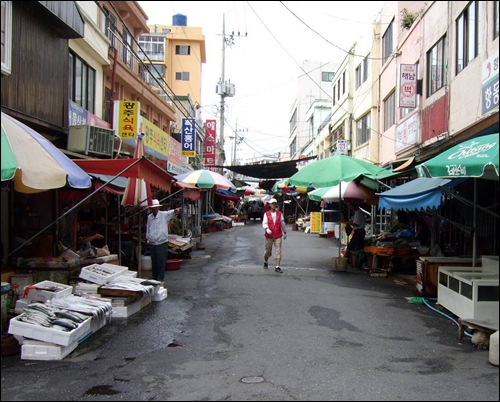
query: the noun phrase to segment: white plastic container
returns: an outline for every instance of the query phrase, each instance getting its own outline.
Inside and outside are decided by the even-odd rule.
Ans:
[[[141,256],[141,269],[145,271],[149,271],[152,270],[152,265],[151,256],[143,256],[145,255]]]
[[[53,343],[49,343],[30,339],[25,339],[21,347],[21,360],[41,360],[45,361],[54,360],[62,360],[70,353],[75,350],[78,345],[77,341],[72,342],[70,345],[66,346],[57,345]]]
[[[490,335],[489,344],[489,362],[493,365],[498,366],[499,364],[499,331],[496,331],[496,332]]]
[[[32,285],[36,288],[28,288],[26,298],[30,300],[44,302],[53,298],[60,298],[68,296],[73,293],[73,287],[69,285],[59,283],[50,281],[43,281]],[[46,289],[51,289],[49,290],[43,290]]]
[[[85,280],[92,282],[96,284],[103,285],[111,281],[120,276],[128,269],[127,267],[111,264],[104,263],[102,264],[93,264],[82,268],[79,277]]]

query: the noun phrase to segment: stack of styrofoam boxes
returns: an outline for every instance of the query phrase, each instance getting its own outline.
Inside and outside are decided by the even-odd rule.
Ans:
[[[78,346],[79,340],[87,338],[91,332],[91,318],[89,318],[79,325],[76,329],[66,332],[57,329],[39,326],[22,321],[24,312],[16,317],[12,318],[9,323],[8,333],[13,334],[22,346],[21,349],[21,359],[34,360],[61,360],[74,350]],[[27,305],[32,301],[44,302],[53,298],[61,298],[72,294],[72,286],[49,281],[43,281],[33,285],[33,288],[28,288],[27,297],[23,299],[21,305]],[[52,287],[56,287],[56,291],[46,290]]]
[[[24,297],[16,301],[15,313],[20,314],[23,312],[23,308],[27,306],[31,301],[39,301],[44,302],[52,298],[60,298],[72,294],[72,286],[50,281],[43,281],[32,285],[26,286],[24,290]],[[57,289],[55,291],[43,290],[43,288],[49,289],[53,288]]]
[[[152,295],[146,294],[141,298],[135,302],[130,304],[126,306],[113,306],[112,318],[125,318],[130,316],[134,314],[149,304],[150,304],[154,296],[158,291],[159,286],[154,286],[152,290],[153,290]],[[139,284],[143,283],[146,280],[141,278],[136,278],[125,276],[119,278],[120,281],[128,281],[132,283]],[[151,287],[151,285],[142,285],[146,287],[148,286]]]

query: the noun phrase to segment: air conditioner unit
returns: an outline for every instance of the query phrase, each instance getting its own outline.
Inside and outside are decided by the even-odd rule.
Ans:
[[[67,150],[82,153],[86,155],[98,155],[113,156],[114,136],[114,130],[105,128],[87,125],[82,125],[78,126],[70,126]]]

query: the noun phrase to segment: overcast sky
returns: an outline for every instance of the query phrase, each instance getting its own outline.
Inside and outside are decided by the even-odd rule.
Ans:
[[[202,120],[216,119],[219,126],[220,96],[215,93],[215,87],[222,74],[222,37],[224,19],[226,36],[235,32],[234,45],[225,47],[225,80],[235,84],[236,96],[226,99],[226,123],[224,131],[227,165],[231,162],[234,143],[228,136],[234,136],[235,128],[244,139],[237,149],[237,158],[244,164],[246,158],[260,157],[270,154],[287,152],[289,145],[289,120],[296,94],[298,76],[302,74],[300,67],[304,60],[341,63],[351,45],[370,31],[371,25],[382,8],[384,1],[355,1],[349,2],[327,1],[248,1],[138,1],[149,17],[148,24],[171,25],[174,14],[182,14],[187,16],[187,26],[202,27],[206,42],[206,63],[202,68]]]

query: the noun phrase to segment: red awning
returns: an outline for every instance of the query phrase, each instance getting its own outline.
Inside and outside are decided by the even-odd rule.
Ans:
[[[85,172],[112,176],[113,177],[118,175],[123,177],[144,179],[145,181],[158,188],[171,193],[171,184],[175,179],[166,171],[144,157],[137,159],[72,159],[78,166],[82,168]]]

